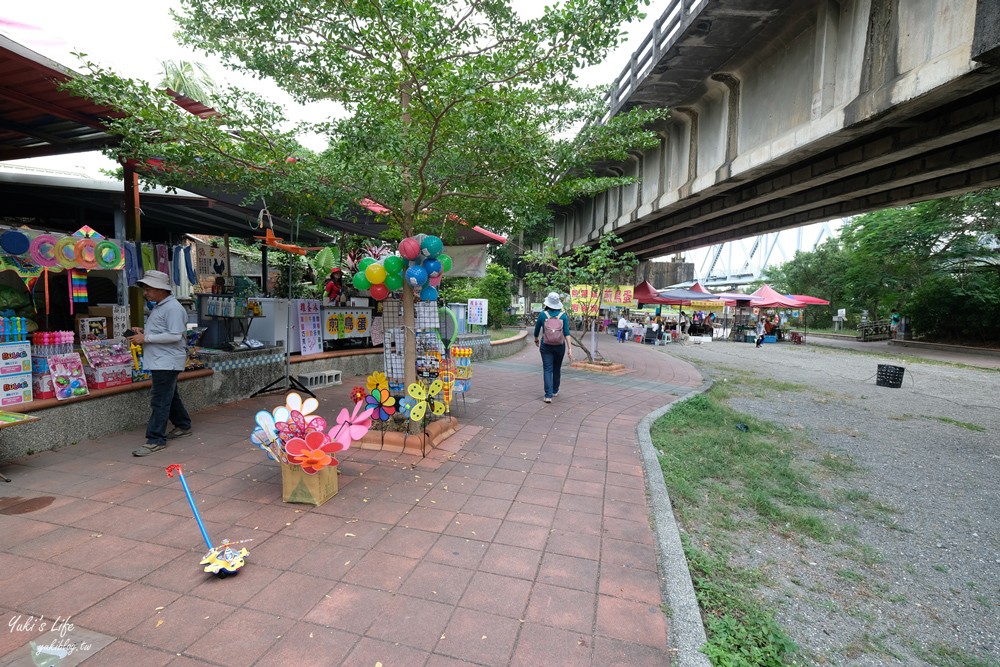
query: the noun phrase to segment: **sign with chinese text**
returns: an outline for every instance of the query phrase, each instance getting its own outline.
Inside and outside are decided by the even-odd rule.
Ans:
[[[488,299],[469,299],[467,309],[467,323],[471,325],[487,325],[488,303]]]
[[[597,315],[598,305],[602,307],[623,307],[634,308],[638,305],[633,299],[633,287],[625,285],[608,286],[603,289],[603,298],[598,299],[599,293],[593,286],[585,285],[571,286],[570,292],[571,306],[574,314],[583,315]]]

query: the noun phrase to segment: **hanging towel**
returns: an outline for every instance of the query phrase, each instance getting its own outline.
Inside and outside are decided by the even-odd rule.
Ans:
[[[155,248],[156,254],[156,269],[168,275],[170,270],[168,256],[168,247],[163,244],[156,244]]]
[[[153,245],[148,243],[140,245],[141,250],[143,274],[147,271],[154,270],[157,268],[155,254],[155,249]]]
[[[124,255],[124,267],[127,285],[130,286],[135,286],[141,274],[140,269],[139,260],[135,243],[131,241],[124,241],[122,244]]]
[[[185,268],[187,273],[188,280],[192,285],[197,284],[197,275],[193,266],[192,251],[192,246],[190,244],[183,246]]]
[[[172,249],[171,273],[173,285],[180,285],[181,271],[181,265],[183,261],[182,253],[183,253],[181,245],[175,245]]]

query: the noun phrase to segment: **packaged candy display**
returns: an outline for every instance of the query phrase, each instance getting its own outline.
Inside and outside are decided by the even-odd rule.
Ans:
[[[133,360],[129,344],[120,340],[94,340],[90,341],[81,341],[81,346],[88,365],[95,368],[124,365],[130,366]]]
[[[85,370],[85,375],[91,388],[100,389],[132,383],[132,372],[133,358],[129,348],[129,344],[119,339],[111,340],[97,340],[81,341],[81,347],[84,353],[88,366]]]
[[[89,391],[87,382],[84,372],[82,360],[79,353],[70,353],[68,354],[52,355],[48,357],[49,368],[57,400],[64,400],[70,398],[88,395]]]

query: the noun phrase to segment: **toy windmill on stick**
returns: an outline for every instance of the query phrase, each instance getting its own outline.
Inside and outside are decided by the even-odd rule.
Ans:
[[[218,546],[214,546],[209,537],[187,484],[180,464],[171,464],[166,469],[167,477],[173,477],[175,471],[179,477],[188,501],[208,549],[208,551],[199,563],[205,566],[204,571],[215,575],[220,578],[225,578],[230,575],[235,575],[242,568],[249,553],[245,547],[233,548],[240,544],[250,541],[232,542],[225,540]]]

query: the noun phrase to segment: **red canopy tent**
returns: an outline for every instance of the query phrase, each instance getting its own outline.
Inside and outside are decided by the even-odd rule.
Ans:
[[[765,283],[751,295],[761,297],[760,300],[755,300],[753,305],[758,308],[762,307],[767,308],[775,307],[786,308],[804,308],[807,304],[804,302],[779,293]]]
[[[690,287],[690,291],[699,292],[710,294],[710,292],[703,287],[699,281],[695,281],[695,283]]]
[[[788,295],[792,298],[808,305],[829,305],[829,301],[821,298],[805,295]]]
[[[640,306],[645,303],[659,305],[677,305],[677,301],[660,297],[656,289],[646,280],[633,287],[633,298]]]

